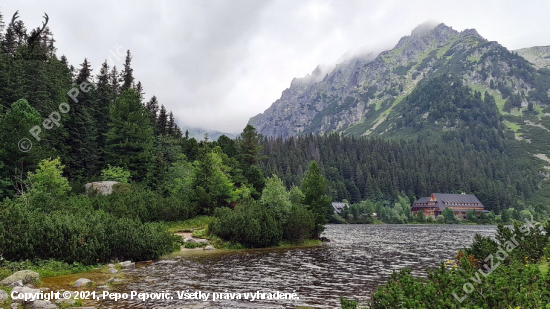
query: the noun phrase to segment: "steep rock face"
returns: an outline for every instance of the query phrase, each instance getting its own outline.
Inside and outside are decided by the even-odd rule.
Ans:
[[[520,56],[509,51],[496,42],[489,42],[479,35],[476,30],[470,29],[459,32],[443,24],[435,26],[422,25],[413,30],[410,36],[403,37],[393,49],[381,53],[375,57],[368,55],[351,59],[338,65],[321,79],[317,70],[305,78],[293,80],[290,87],[283,92],[281,98],[263,113],[251,118],[249,122],[263,135],[288,137],[307,133],[322,134],[333,132],[339,132],[346,135],[360,135],[383,134],[393,127],[389,120],[396,120],[394,108],[409,94],[413,91],[421,80],[429,79],[442,74],[450,74],[462,78],[466,84],[476,90],[489,93],[494,96],[499,110],[503,115],[511,114],[528,105],[544,108],[548,105],[547,84],[541,81],[550,79],[541,75],[530,63]],[[515,104],[506,104],[512,97]]]
[[[536,46],[534,47],[526,48],[515,50],[516,53],[524,58],[531,63],[538,69],[546,68],[544,69],[550,69],[550,46]]]
[[[270,136],[281,136],[285,137],[305,133],[321,133],[329,131],[341,131],[356,123],[360,122],[364,114],[378,102],[383,101],[391,96],[385,92],[392,92],[396,86],[402,84],[412,62],[418,59],[420,55],[441,45],[445,44],[460,33],[442,24],[430,30],[423,26],[414,30],[412,35],[402,38],[393,50],[384,52],[375,57],[371,54],[351,59],[338,65],[321,80],[316,82],[309,76],[305,78],[293,80],[290,87],[283,92],[281,98],[263,113],[253,117],[250,121],[262,134]],[[416,79],[411,79],[412,84],[416,83]],[[314,77],[319,70],[312,73]],[[378,98],[372,97],[378,93]]]

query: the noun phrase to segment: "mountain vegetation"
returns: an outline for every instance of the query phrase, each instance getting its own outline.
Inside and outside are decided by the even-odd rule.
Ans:
[[[542,65],[546,49],[542,47],[511,52],[497,43],[486,40],[474,30],[456,31],[440,23],[436,28],[420,26],[409,36],[402,38],[395,47],[376,56],[369,55],[352,58],[338,65],[326,76],[319,76],[319,69],[303,79],[295,79],[276,102],[262,114],[252,117],[250,121],[267,139],[263,141],[270,158],[261,164],[265,174],[278,174],[288,187],[298,182],[308,162],[313,158],[318,161],[329,184],[330,195],[336,200],[347,200],[356,204],[362,200],[397,202],[398,196],[407,196],[410,200],[436,192],[459,193],[463,192],[476,194],[487,208],[498,213],[503,209],[514,208],[519,210],[529,208],[531,212],[546,214],[549,202],[543,193],[547,188],[550,175],[550,100],[550,72]],[[532,63],[519,55],[525,55]]]

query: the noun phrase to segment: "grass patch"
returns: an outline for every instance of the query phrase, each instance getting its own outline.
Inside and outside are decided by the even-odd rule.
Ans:
[[[198,230],[200,229],[193,230],[192,235],[193,237],[200,238],[204,238],[208,239],[209,238],[208,231],[208,227],[207,227],[203,229]]]
[[[439,59],[443,57],[452,46],[453,46],[457,39],[457,37],[453,36],[448,44],[445,45],[439,48],[437,52],[436,57]]]
[[[245,247],[240,244],[222,240],[222,239],[216,236],[211,236],[210,241],[213,246],[217,249],[245,249]]]
[[[477,56],[474,56],[472,55],[467,58],[470,62],[478,62],[481,58],[482,55],[481,54]]]
[[[19,262],[2,261],[0,265],[0,279],[5,278],[14,273],[21,270],[31,270],[39,273],[41,278],[65,275],[90,271],[101,266],[99,265],[85,265],[75,262],[71,264],[50,259],[51,260],[40,260],[33,262],[27,260]]]
[[[495,102],[500,113],[504,115],[509,113],[503,111],[504,105],[506,101],[506,100],[501,97],[500,93],[497,92],[489,88],[486,88],[482,86],[473,84],[468,84],[468,85],[471,89],[475,91],[479,91],[482,95],[483,98],[485,94],[485,92],[487,92],[492,96],[494,97],[495,101]]]
[[[184,221],[180,221],[172,222],[167,223],[168,229],[171,233],[182,232],[191,232],[196,229],[201,229],[207,227],[210,222],[214,219],[214,217],[208,216],[198,216]]]
[[[304,240],[298,243],[294,243],[286,242],[281,243],[277,248],[288,248],[306,246],[312,246],[317,245],[322,243],[322,241],[317,239],[307,239],[309,240]]]
[[[547,274],[549,269],[548,260],[549,262],[550,258],[546,258],[546,259],[543,257],[538,265],[538,267],[541,273],[543,274]]]
[[[521,126],[515,123],[511,122],[507,120],[504,120],[504,123],[506,126],[507,127],[513,131],[516,132],[521,129]]]
[[[205,247],[209,244],[205,242],[199,243],[190,242],[186,242],[183,244],[184,248],[190,249],[194,249],[200,247],[204,248]]]
[[[536,113],[537,114],[537,118],[541,119],[544,116],[543,107],[542,107],[539,105],[535,105],[533,108],[533,109]]]
[[[100,268],[100,272],[108,274],[111,274],[110,270],[109,272],[110,267],[108,265],[104,265]],[[122,268],[119,263],[115,263],[117,264],[113,264],[114,266],[113,268],[120,272],[122,269]]]

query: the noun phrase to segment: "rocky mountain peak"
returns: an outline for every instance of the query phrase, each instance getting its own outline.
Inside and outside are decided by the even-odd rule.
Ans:
[[[437,44],[443,44],[448,41],[451,37],[459,34],[459,32],[449,27],[442,23],[436,24],[432,22],[427,22],[418,26],[412,31],[410,36],[406,36],[400,39],[398,43],[394,48],[400,48],[406,46],[414,46],[414,48],[421,48],[419,45],[425,46],[435,42]]]
[[[488,92],[496,98],[501,113],[510,113],[512,108],[520,109],[529,98],[533,100],[532,106],[537,105],[540,111],[550,103],[546,84],[542,85],[545,91],[533,92],[540,85],[532,83],[540,77],[534,77],[535,71],[526,60],[513,54],[496,42],[487,42],[474,28],[459,32],[444,24],[424,23],[415,28],[410,35],[402,38],[394,48],[375,55],[357,55],[331,67],[318,66],[311,74],[293,80],[290,87],[263,113],[251,118],[249,122],[263,135],[287,137],[311,133],[318,134],[337,132],[348,135],[365,135],[378,134],[388,136],[401,115],[397,112],[402,101],[424,80],[428,80],[444,73],[462,78],[466,85]],[[520,50],[525,57],[531,56],[531,62],[542,68],[548,63],[550,52],[545,48]],[[511,94],[515,94],[514,101],[504,106]],[[546,80],[544,75],[539,80]],[[453,125],[442,124],[449,127]]]
[[[419,25],[414,29],[412,30],[411,35],[412,36],[419,36],[424,34],[432,30],[438,26],[440,24],[439,23],[431,21],[427,21]]]
[[[484,39],[477,31],[478,30],[472,29],[466,29],[460,33],[463,36],[472,36],[477,38]]]

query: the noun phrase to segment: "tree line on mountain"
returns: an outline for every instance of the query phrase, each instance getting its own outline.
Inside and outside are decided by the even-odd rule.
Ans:
[[[329,184],[330,196],[335,200],[347,200],[352,203],[368,200],[390,206],[397,202],[400,196],[405,196],[411,201],[434,192],[475,194],[482,202],[486,209],[499,214],[503,209],[513,208],[520,211],[526,208],[525,201],[537,191],[542,178],[539,174],[540,163],[530,159],[531,155],[524,149],[520,149],[505,137],[503,119],[496,105],[495,98],[487,92],[474,91],[459,78],[451,74],[442,74],[421,82],[395,109],[387,121],[394,123],[384,133],[385,139],[327,134],[323,136],[303,135],[286,139],[276,138],[267,138],[262,141],[269,158],[260,164],[265,174],[278,174],[287,186],[298,183],[308,161],[312,159],[318,161]],[[537,203],[529,211],[545,214],[548,206]]]
[[[523,201],[531,196],[537,190],[541,177],[537,174],[538,166],[520,158],[515,158],[500,150],[483,147],[476,150],[475,141],[452,139],[444,141],[439,137],[420,135],[415,140],[385,140],[378,138],[343,136],[336,134],[330,134],[323,136],[306,135],[284,139],[280,138],[264,138],[262,143],[269,158],[260,164],[264,174],[276,174],[281,178],[287,187],[298,184],[310,160],[316,160],[328,183],[330,196],[335,200],[347,200],[352,203],[358,203],[364,199],[391,205],[398,201],[399,196],[407,196],[410,202],[434,192],[453,193],[471,193],[476,195],[488,210],[498,214],[503,209],[513,208],[521,210],[525,207]],[[536,211],[545,211],[544,207]]]
[[[493,211],[486,213],[478,213],[473,210],[467,210],[464,218],[456,217],[453,211],[446,207],[436,219],[431,216],[426,216],[422,210],[419,211],[415,214],[410,211],[412,201],[406,196],[398,196],[397,201],[391,206],[388,201],[378,201],[364,200],[358,203],[354,203],[342,209],[340,214],[335,214],[330,218],[332,223],[373,224],[379,223],[400,224],[408,224],[412,223],[427,224],[509,224],[516,220],[529,220],[533,218],[537,220],[543,220],[547,218],[545,212],[535,212],[533,208],[520,210],[512,208],[502,209],[498,215]]]

